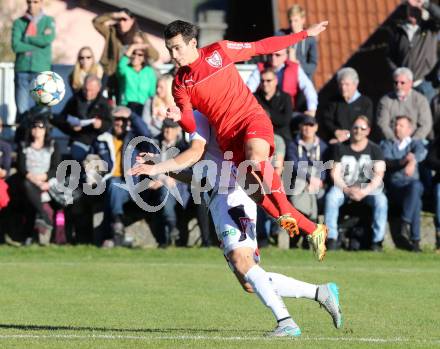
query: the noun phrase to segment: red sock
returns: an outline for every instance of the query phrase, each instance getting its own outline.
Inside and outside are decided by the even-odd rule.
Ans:
[[[256,173],[259,175],[266,188],[270,188],[270,193],[264,195],[264,198],[262,202],[269,201],[277,208],[279,215],[289,214],[296,219],[299,228],[307,234],[312,234],[317,225],[308,219],[291,205],[284,191],[280,177],[274,170],[269,161],[262,161],[260,164],[260,171]],[[272,215],[271,211],[266,211]]]

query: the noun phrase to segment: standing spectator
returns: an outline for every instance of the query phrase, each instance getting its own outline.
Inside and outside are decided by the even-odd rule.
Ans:
[[[261,74],[261,86],[254,95],[257,99],[257,100],[270,117],[274,129],[274,133],[282,137],[285,143],[292,139],[290,128],[290,124],[292,119],[292,107],[290,95],[281,91],[278,87],[278,78],[273,68],[266,68]]]
[[[305,97],[306,101],[306,113],[310,115],[314,116],[318,105],[318,96],[311,80],[307,76],[304,71],[298,63],[293,62],[288,59],[287,49],[283,49],[271,54],[270,64],[265,65],[260,63],[258,66],[251,74],[247,82],[248,86],[252,92],[255,92],[260,85],[261,79],[260,72],[264,70],[265,67],[272,67],[277,75],[278,81],[278,86],[280,90],[290,95],[292,102],[293,109],[298,111],[298,104],[297,102],[298,92],[301,91]]]
[[[408,116],[398,116],[395,121],[394,128],[395,139],[389,139],[382,142],[381,147],[383,151],[387,166],[386,186],[389,196],[394,202],[402,204],[401,223],[401,236],[411,240],[413,252],[417,252],[421,251],[419,246],[420,236],[420,215],[422,208],[422,202],[423,186],[419,179],[419,175],[418,164],[425,159],[427,152],[421,140],[414,139],[412,136],[414,131],[413,119]]]
[[[328,249],[332,250],[337,249],[339,208],[349,200],[356,202],[364,202],[373,208],[373,235],[371,248],[375,251],[381,251],[386,228],[388,204],[386,196],[382,191],[383,178],[385,170],[384,157],[380,147],[368,139],[370,128],[369,119],[365,116],[359,116],[354,121],[349,142],[335,144],[333,157],[334,163],[331,174],[334,184],[325,197],[325,220],[329,228],[328,241]]]
[[[57,144],[50,136],[49,125],[46,119],[42,118],[35,118],[32,122],[31,128],[28,133],[26,140],[20,144],[17,154],[17,170],[23,180],[23,184],[25,197],[37,214],[35,222],[35,227],[38,231],[40,244],[45,245],[49,243],[53,224],[53,220],[44,206],[44,203],[51,200],[48,194],[49,186],[49,179],[54,178],[56,174],[57,167],[61,160]]]
[[[331,143],[344,142],[349,139],[351,128],[355,119],[361,115],[367,116],[371,125],[373,116],[373,104],[369,97],[360,94],[358,90],[359,81],[359,77],[355,69],[346,66],[338,71],[336,77],[339,90],[339,94],[331,100],[328,105],[323,108],[322,117],[323,135]]]
[[[326,161],[328,145],[316,135],[318,128],[316,118],[308,116],[303,116],[299,126],[300,132],[287,146],[286,161],[292,162],[293,168],[292,178],[295,192],[295,194],[289,198],[294,206],[311,220],[317,222],[318,216],[318,199],[322,197],[324,193],[324,182],[326,178],[326,172],[319,169],[316,162],[322,162]],[[303,189],[298,193],[298,187]]]
[[[435,175],[433,179],[434,188],[435,208],[435,218],[436,240],[436,247],[440,252],[440,135],[437,135],[428,154],[427,163],[431,169],[435,171]]]
[[[34,103],[29,93],[31,80],[40,72],[43,71],[51,70],[51,55],[52,57],[51,45],[55,37],[55,23],[53,18],[44,14],[43,9],[43,0],[27,0],[27,10],[25,15],[15,20],[12,29],[12,49],[16,55],[14,70],[15,70],[15,99],[17,110],[16,122],[20,122],[24,113],[32,107]]]
[[[431,108],[433,123],[432,129],[432,133],[430,134],[430,138],[434,139],[435,138],[436,139],[440,137],[440,94],[436,94],[438,95],[434,97],[431,102]]]
[[[306,39],[288,48],[289,54],[289,60],[300,64],[309,79],[313,81],[314,74],[317,66],[318,60],[317,42],[315,37],[307,37]],[[277,33],[280,35],[284,35],[301,32],[304,28],[306,13],[304,9],[299,5],[296,4],[288,9],[287,16],[290,24],[289,28],[282,29]]]
[[[123,54],[130,45],[134,42],[134,38],[139,29],[136,19],[133,13],[128,9],[124,8],[117,12],[107,13],[98,16],[93,19],[93,24],[95,28],[105,39],[105,46],[100,61],[104,69],[104,73],[108,76],[108,85],[110,96],[117,96],[117,83],[115,75],[118,63]],[[146,37],[144,43],[150,45],[147,49],[149,57],[154,57],[158,55],[156,50],[151,45]]]
[[[149,66],[146,57],[146,44],[132,44],[120,60],[118,64],[117,73],[117,77],[119,89],[119,99],[121,104],[129,107],[138,114],[141,116],[146,100],[154,96],[157,82],[156,74],[153,68]]]
[[[89,153],[91,145],[95,140],[98,135],[110,129],[112,123],[110,107],[107,100],[100,94],[101,88],[101,81],[96,75],[88,75],[85,79],[83,89],[73,95],[64,108],[60,116],[56,118],[51,122],[70,137],[71,143],[71,154],[73,159],[81,163]]]
[[[389,93],[381,98],[378,105],[377,114],[378,112],[377,123],[386,139],[395,139],[395,132],[393,131],[395,118],[400,115],[406,115],[411,118],[414,134],[411,136],[415,139],[426,139],[431,131],[432,125],[432,116],[428,100],[420,93],[412,89],[413,83],[413,75],[410,69],[403,67],[395,70],[393,75],[394,85],[394,91]]]
[[[389,65],[393,71],[399,67],[407,67],[414,73],[414,87],[429,100],[430,102],[436,93],[431,80],[429,81],[428,76],[432,71],[438,62],[437,49],[438,35],[440,31],[440,7],[432,1],[416,0],[408,0],[400,6],[405,17],[395,24],[393,28],[389,44],[388,61]]]
[[[91,48],[87,46],[80,48],[78,53],[77,60],[75,64],[72,72],[69,77],[69,82],[73,92],[75,93],[79,91],[83,88],[85,77],[88,75],[94,75],[98,77],[102,82],[104,73],[103,69],[100,63],[95,61],[95,57]]]
[[[105,215],[104,222],[111,222],[111,232],[115,245],[119,245],[123,242],[124,236],[124,229],[123,218],[124,212],[123,207],[130,199],[130,194],[125,188],[121,188],[119,184],[125,184],[123,162],[124,153],[130,141],[137,136],[152,137],[142,118],[134,113],[129,108],[122,106],[118,106],[112,111],[113,123],[112,129],[108,132],[99,135],[93,145],[93,152],[97,154],[101,159],[107,163],[109,172],[103,177],[107,182],[106,186],[105,207]],[[133,163],[130,165],[134,165],[134,160],[138,152],[136,148],[132,155]]]
[[[151,99],[147,99],[143,109],[142,116],[143,120],[145,121],[154,137],[158,136],[161,133],[163,120],[165,119],[166,115],[166,110],[170,107],[175,106],[174,99],[172,95],[172,88],[173,76],[170,74],[165,74],[158,78],[155,96]]]

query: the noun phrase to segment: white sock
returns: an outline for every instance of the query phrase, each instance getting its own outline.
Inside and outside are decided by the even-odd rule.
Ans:
[[[267,274],[271,280],[274,288],[281,297],[300,298],[305,298],[315,300],[317,285],[310,284],[305,282],[294,279],[281,274],[269,272]]]
[[[246,281],[250,283],[254,291],[258,296],[263,303],[265,305],[270,308],[274,315],[277,321],[291,317],[284,303],[281,298],[277,293],[270,280],[268,273],[256,264],[248,271],[244,277]]]

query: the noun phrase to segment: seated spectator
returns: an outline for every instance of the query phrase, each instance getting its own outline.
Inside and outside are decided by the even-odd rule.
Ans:
[[[261,86],[254,95],[257,99],[257,100],[270,117],[274,129],[274,133],[282,137],[285,143],[292,139],[290,128],[290,124],[292,119],[292,106],[290,96],[282,91],[279,90],[278,85],[278,78],[273,68],[266,68],[261,74]]]
[[[87,46],[80,48],[78,53],[77,60],[75,64],[72,72],[69,76],[69,82],[73,92],[75,93],[80,91],[83,87],[85,78],[88,75],[94,75],[102,80],[104,73],[103,69],[100,63],[96,62],[93,52],[91,48]]]
[[[169,74],[165,74],[160,77],[157,82],[156,93],[152,99],[148,98],[143,108],[142,117],[144,121],[148,126],[151,132],[154,137],[158,136],[162,131],[162,123],[166,116],[166,112],[167,108],[175,105],[174,99],[172,95],[172,88],[173,76]]]
[[[5,142],[4,140],[0,139],[0,179],[4,180],[7,176],[8,177],[11,166],[11,159],[12,149],[9,143]],[[2,133],[3,129],[3,121],[0,117],[0,134]]]
[[[437,45],[438,41],[438,35],[440,31],[440,7],[433,1],[412,0],[402,1],[402,4],[396,12],[402,14],[391,28],[391,33],[388,48],[387,60],[390,67],[393,71],[399,67],[407,67],[414,73],[414,88],[421,93],[431,102],[436,93],[432,83],[433,79],[430,76],[438,61]],[[437,79],[437,75],[433,78]]]
[[[71,155],[73,159],[81,163],[86,157],[90,150],[91,145],[95,140],[97,136],[110,129],[112,123],[110,107],[106,99],[100,94],[101,88],[101,81],[96,75],[88,75],[85,79],[83,89],[72,96],[65,106],[60,116],[53,119],[51,122],[63,132],[70,136],[71,146]]]
[[[431,109],[433,121],[433,125],[431,134],[429,136],[430,139],[436,139],[440,137],[440,94],[437,94],[432,100],[431,105]]]
[[[146,100],[154,96],[156,89],[156,83],[157,81],[156,74],[153,68],[149,66],[146,57],[147,53],[146,52],[147,44],[132,44],[118,63],[117,74],[117,78],[119,86],[119,99],[121,104],[127,106],[139,115],[141,115]]]
[[[299,64],[288,60],[287,49],[283,49],[273,53],[272,52],[270,62],[267,64],[259,64],[257,68],[251,74],[247,82],[248,86],[252,92],[255,92],[260,85],[261,79],[260,72],[264,70],[267,67],[272,67],[277,75],[278,81],[278,86],[280,90],[290,95],[293,109],[298,111],[297,100],[298,92],[301,91],[305,97],[306,101],[306,113],[313,116],[315,115],[318,103],[318,96],[311,80],[307,76]]]
[[[394,86],[394,91],[389,93],[381,98],[378,104],[377,113],[377,123],[385,138],[386,139],[395,140],[395,133],[393,130],[396,117],[400,115],[406,115],[411,118],[413,129],[412,139],[426,139],[432,128],[432,116],[428,100],[420,93],[412,89],[413,83],[413,73],[407,68],[398,68],[393,72]]]
[[[134,43],[134,38],[139,31],[139,27],[136,19],[131,11],[125,7],[119,11],[107,13],[99,15],[93,19],[93,24],[95,28],[105,39],[105,43],[102,55],[100,61],[104,69],[104,73],[108,76],[108,81],[107,85],[109,89],[109,96],[118,96],[116,75],[115,75],[118,63],[129,46]],[[144,43],[149,45],[146,49],[148,52],[148,57],[154,57],[158,55],[156,50],[152,46],[146,37],[144,37]]]
[[[299,134],[287,145],[286,161],[291,162],[293,166],[292,181],[291,186],[296,193],[290,197],[291,202],[297,209],[311,220],[317,222],[318,216],[318,199],[324,196],[324,182],[326,178],[326,171],[320,171],[316,162],[326,162],[328,145],[316,135],[318,128],[316,118],[308,116],[303,116],[299,126],[300,130]]]
[[[35,118],[32,122],[32,124],[25,141],[20,144],[17,153],[17,170],[23,181],[24,194],[27,200],[36,213],[35,227],[39,234],[39,240],[40,244],[45,245],[49,244],[53,225],[53,219],[43,204],[51,200],[48,194],[49,186],[49,180],[55,177],[57,167],[61,160],[57,143],[51,139],[50,134],[49,125],[46,119],[42,118]]]
[[[417,252],[421,251],[419,246],[420,236],[420,216],[422,208],[422,202],[423,186],[419,179],[419,175],[418,164],[425,159],[427,152],[422,141],[413,138],[414,130],[413,119],[408,116],[399,116],[395,119],[394,130],[394,139],[385,140],[381,144],[387,167],[387,173],[385,182],[388,195],[394,202],[401,203],[402,208],[401,219],[401,236],[411,241],[411,245],[412,251]]]
[[[316,38],[309,36],[309,37],[288,48],[289,56],[289,60],[296,63],[299,63],[309,79],[313,81],[313,77],[318,63],[318,52]],[[296,4],[288,9],[287,16],[290,25],[289,28],[282,29],[276,34],[282,35],[286,35],[303,31],[306,18],[306,11],[299,5]]]
[[[154,223],[156,236],[160,247],[165,248],[169,246],[171,242],[171,236],[176,227],[177,222],[176,209],[176,198],[172,195],[167,195],[169,188],[183,189],[178,192],[188,191],[188,185],[177,181],[170,177],[166,176],[161,180],[154,181],[149,194],[154,202],[158,204],[165,202],[164,206],[159,210]],[[180,126],[175,122],[170,119],[165,119],[163,123],[163,129],[161,134],[155,138],[162,157],[171,147],[175,147],[181,151],[183,151],[188,147],[182,138],[182,134]],[[168,159],[163,157],[162,161]],[[190,195],[186,195],[187,200]]]
[[[434,220],[436,232],[436,247],[440,252],[440,136],[436,136],[436,138],[433,143],[427,157],[427,163],[431,169],[435,171],[435,175],[433,178],[434,191],[435,203],[435,220]]]
[[[121,245],[124,240],[124,229],[123,218],[124,212],[123,207],[130,199],[130,195],[128,191],[118,186],[125,183],[123,163],[124,153],[130,141],[138,136],[151,137],[150,133],[142,118],[134,113],[128,108],[123,106],[119,106],[114,108],[112,112],[113,120],[113,125],[110,131],[99,135],[93,145],[92,152],[98,155],[101,159],[107,163],[108,169],[108,173],[103,177],[106,181],[105,210],[104,222],[110,222],[111,226],[111,235],[115,245]],[[137,147],[131,157],[134,161],[136,155],[138,152]]]
[[[331,99],[327,106],[323,106],[321,115],[322,121],[322,129],[323,137],[329,141],[329,143],[344,142],[348,140],[350,136],[351,128],[355,119],[361,115],[367,116],[371,125],[373,116],[373,104],[369,97],[360,94],[358,90],[359,81],[359,77],[355,69],[346,66],[338,71],[336,77],[340,94]]]
[[[372,207],[373,213],[373,220],[372,225],[373,233],[371,249],[375,251],[381,251],[386,228],[388,203],[385,195],[382,191],[383,178],[385,170],[384,157],[379,146],[369,140],[370,128],[369,119],[365,116],[359,116],[354,120],[349,141],[335,145],[332,158],[334,162],[331,174],[334,184],[327,193],[325,199],[325,220],[329,228],[328,241],[328,250],[335,250],[338,246],[338,220],[340,207],[349,200],[356,202],[363,202]]]
[[[10,145],[6,142],[0,139],[0,211],[7,206],[9,202],[9,195],[7,191],[8,186],[5,181],[9,174],[11,166],[11,159],[12,149]],[[3,127],[3,122],[0,117],[0,134],[2,133]]]

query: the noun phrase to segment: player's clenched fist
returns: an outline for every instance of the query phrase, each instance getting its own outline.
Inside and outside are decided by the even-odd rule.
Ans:
[[[168,108],[166,113],[166,117],[171,119],[176,122],[180,121],[181,119],[181,113],[180,109],[177,106],[173,106]]]

